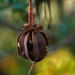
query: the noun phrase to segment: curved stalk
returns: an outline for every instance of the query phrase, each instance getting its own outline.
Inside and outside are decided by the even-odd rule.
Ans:
[[[30,70],[29,70],[27,75],[31,75],[30,74],[35,64],[35,62],[32,62],[32,64],[30,68]]]

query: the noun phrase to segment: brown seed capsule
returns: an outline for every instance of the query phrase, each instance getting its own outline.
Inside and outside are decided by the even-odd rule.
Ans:
[[[18,51],[19,55],[26,59],[30,60],[31,61],[36,62],[40,61],[46,56],[47,52],[46,48],[47,50],[47,46],[48,48],[49,46],[48,40],[46,36],[43,32],[39,31],[44,27],[37,25],[29,25],[25,24],[27,25],[23,26],[23,30],[19,35],[17,41]]]

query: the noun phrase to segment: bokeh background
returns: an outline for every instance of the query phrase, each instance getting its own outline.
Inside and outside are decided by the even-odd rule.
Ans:
[[[75,0],[33,0],[33,7],[34,17],[35,23],[37,23],[43,26],[43,33],[44,31],[47,35],[50,43],[49,52],[47,56],[41,61],[37,63],[36,64],[33,69],[30,75],[75,75]],[[0,0],[0,75],[27,75],[29,69],[31,64],[28,60],[24,59],[18,55],[17,48],[16,44],[17,36],[22,30],[22,26],[26,23],[28,22],[28,16],[27,12],[28,6],[28,0]],[[51,14],[51,18],[50,16]]]

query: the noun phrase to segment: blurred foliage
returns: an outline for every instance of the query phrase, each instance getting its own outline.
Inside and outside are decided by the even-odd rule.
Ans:
[[[49,52],[45,59],[40,62],[37,63],[33,69],[30,75],[75,75],[75,10],[73,4],[74,6],[74,0],[33,0],[33,7],[34,17],[35,23],[37,23],[43,26],[43,32],[45,32],[47,34],[50,44]],[[29,69],[31,64],[29,61],[22,58],[18,55],[16,44],[17,39],[17,35],[22,31],[22,26],[26,23],[28,22],[28,15],[27,11],[28,7],[28,0],[0,0],[0,75],[27,75]],[[50,18],[50,1],[51,3],[51,11],[52,19],[52,23],[51,25]]]
[[[75,57],[74,59],[73,54],[72,56],[68,50],[70,49],[67,47],[63,47],[65,48],[59,48],[58,51],[52,54],[47,56],[45,59],[38,63],[37,62],[36,69],[37,75],[74,75],[75,73]],[[41,64],[41,68],[40,66]]]

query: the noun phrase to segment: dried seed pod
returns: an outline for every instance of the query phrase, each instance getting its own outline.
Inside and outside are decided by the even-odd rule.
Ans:
[[[30,60],[32,63],[32,65],[28,73],[28,75],[29,75],[35,63],[41,61],[46,55],[48,51],[47,50],[47,49],[49,46],[48,40],[45,34],[39,30],[42,30],[43,27],[39,25],[36,24],[34,25],[33,8],[32,7],[32,0],[29,0],[28,16],[28,24],[26,24],[23,26],[23,30],[18,36],[17,43],[18,51],[19,55],[26,59]]]
[[[19,55],[26,59],[27,59],[33,62],[37,62],[42,60],[46,55],[48,51],[46,50],[48,46],[49,48],[49,45],[48,40],[46,36],[43,32],[39,31],[44,27],[37,25],[30,25],[26,24],[28,25],[23,26],[23,30],[19,35],[17,41],[18,51]]]

